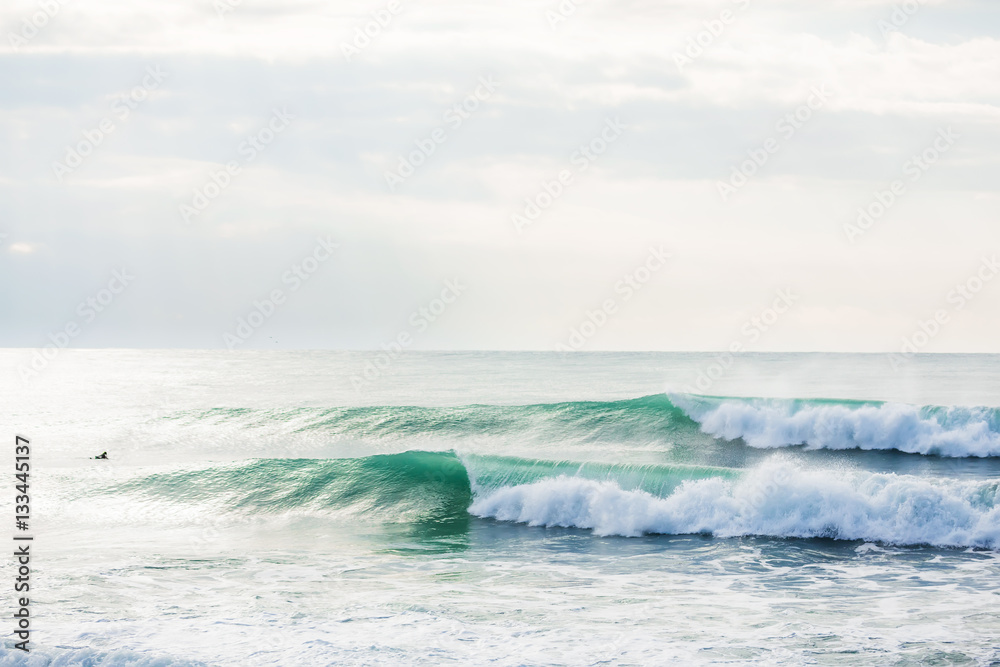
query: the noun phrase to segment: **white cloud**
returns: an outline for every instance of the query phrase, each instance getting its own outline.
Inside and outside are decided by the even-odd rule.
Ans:
[[[974,4],[927,3],[901,30],[883,38],[875,23],[892,11],[893,1],[844,0],[819,6],[797,2],[753,3],[692,63],[679,72],[672,55],[731,2],[593,2],[552,30],[539,3],[410,2],[355,60],[347,64],[339,48],[379,5],[368,2],[280,2],[244,0],[220,21],[209,1],[69,3],[14,55],[5,35],[38,9],[35,2],[17,0],[0,6],[0,67],[8,83],[0,93],[0,202],[11,237],[45,239],[45,250],[30,261],[0,264],[4,284],[29,286],[11,296],[12,320],[22,323],[5,344],[33,344],[36,329],[65,318],[57,299],[38,300],[31,286],[43,283],[67,294],[121,263],[143,270],[143,298],[128,302],[133,345],[174,335],[176,344],[215,344],[229,316],[272,285],[273,275],[321,231],[343,239],[343,255],[290,311],[296,319],[279,338],[290,345],[321,341],[333,347],[375,345],[444,278],[459,274],[473,285],[444,327],[421,338],[424,346],[551,348],[649,244],[668,244],[676,254],[670,270],[593,342],[593,349],[695,348],[727,344],[739,324],[781,286],[801,290],[804,305],[757,349],[883,350],[986,249],[1000,246],[995,220],[1000,147],[1000,29],[975,21]],[[855,247],[846,242],[841,228],[943,126],[954,126],[963,137]],[[562,169],[608,117],[621,117],[628,129],[525,234],[517,235],[509,217]],[[177,211],[277,108],[286,106],[297,118],[189,226]],[[442,114],[485,75],[495,75],[501,86],[394,194],[387,189],[383,174],[442,122]],[[51,166],[106,116],[114,98],[137,84],[148,65],[160,65],[171,75],[61,184]],[[720,201],[716,184],[775,132],[776,121],[805,102],[811,87],[826,84],[834,95],[729,201]],[[976,300],[969,317],[934,344],[950,350],[996,350],[1000,290]],[[34,253],[40,245],[18,241],[7,253]]]

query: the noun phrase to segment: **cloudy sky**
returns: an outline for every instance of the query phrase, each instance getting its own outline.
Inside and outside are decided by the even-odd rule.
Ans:
[[[0,5],[0,346],[41,347],[67,331],[73,347],[375,348],[401,337],[414,349],[716,350],[738,342],[753,350],[895,351],[906,337],[927,352],[1000,352],[1000,280],[993,280],[1000,237],[1000,7],[995,1],[626,0],[463,2],[452,0],[171,0],[8,0]]]

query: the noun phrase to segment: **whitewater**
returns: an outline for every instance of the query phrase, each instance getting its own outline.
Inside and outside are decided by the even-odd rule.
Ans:
[[[990,407],[918,406],[894,403],[866,403],[842,401],[818,401],[724,398],[677,394],[671,394],[671,400],[700,425],[704,432],[729,440],[741,439],[752,447],[771,448],[795,445],[831,449],[891,449],[903,452],[955,457],[1000,457],[1000,411]]]
[[[708,354],[413,353],[398,359],[389,376],[359,392],[349,381],[367,361],[365,353],[67,350],[38,382],[0,394],[4,422],[33,441],[37,634],[33,665],[528,664],[796,663],[851,664],[987,664],[1000,659],[995,607],[1000,579],[1000,358],[989,355],[918,356],[903,373],[888,372],[877,355],[746,355],[706,396],[676,392],[712,360]],[[26,664],[8,640],[0,651],[0,665]],[[11,372],[29,351],[5,350],[0,361]],[[89,458],[108,450],[107,463]]]
[[[762,536],[862,540],[889,544],[995,548],[1000,547],[1000,508],[997,482],[954,482],[943,485],[917,479],[885,474],[850,474],[832,481],[827,474],[772,463],[753,470],[738,482],[717,478],[685,483],[665,498],[640,490],[625,490],[612,481],[599,481],[563,476],[530,484],[503,488],[477,497],[469,509],[475,515],[536,525],[589,528],[599,535],[635,536],[645,534],[707,534],[721,537]]]

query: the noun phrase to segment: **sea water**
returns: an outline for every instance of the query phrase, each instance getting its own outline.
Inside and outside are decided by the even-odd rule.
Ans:
[[[9,437],[12,497],[14,433],[31,439],[32,653],[14,650],[10,617],[0,665],[362,665],[985,664],[1000,660],[1000,355],[922,355],[892,362],[884,355],[750,354],[730,359],[708,354],[410,353],[394,358],[364,352],[64,350],[31,373],[32,351],[0,350],[0,412]],[[16,576],[9,556],[0,569],[8,584]]]

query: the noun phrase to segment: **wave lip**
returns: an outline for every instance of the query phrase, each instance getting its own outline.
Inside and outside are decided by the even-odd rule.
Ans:
[[[988,407],[936,407],[865,401],[717,397],[677,393],[668,393],[614,401],[585,401],[524,405],[472,405],[445,407],[381,406],[263,410],[237,408],[178,413],[167,417],[173,430],[178,419],[185,425],[227,426],[242,431],[262,429],[268,434],[322,441],[360,438],[366,441],[398,443],[405,440],[417,448],[437,448],[443,439],[460,448],[462,440],[484,437],[521,443],[530,441],[549,447],[552,443],[602,445],[606,443],[661,447],[666,443],[708,444],[708,436],[730,440],[740,439],[754,448],[776,448],[802,445],[811,449],[897,450],[901,452],[948,457],[1000,457],[1000,409]]]
[[[695,430],[695,424],[662,393],[638,398],[607,401],[576,401],[520,405],[465,405],[445,407],[401,406],[385,405],[271,410],[244,408],[219,408],[173,413],[164,417],[174,429],[179,422],[185,425],[229,426],[239,429],[274,429],[284,433],[330,437],[358,437],[375,440],[397,440],[405,438],[456,438],[479,437],[483,435],[523,437],[527,435],[543,440],[574,439],[590,442],[618,441],[622,439],[658,441],[673,434],[678,428]]]
[[[1000,548],[1000,495],[997,482],[935,482],[911,476],[858,472],[831,476],[829,471],[799,469],[784,461],[770,461],[739,479],[713,478],[685,481],[669,497],[659,497],[642,490],[626,490],[611,482],[561,476],[523,485],[505,487],[475,498],[468,511],[476,516],[539,526],[558,526],[591,529],[598,535],[638,536],[644,534],[710,534],[718,537],[761,536],[855,540],[901,545]]]
[[[75,498],[91,507],[97,499],[120,504],[123,496],[131,500],[120,513],[137,520],[165,515],[183,520],[199,516],[197,510],[217,516],[228,513],[245,516],[287,514],[369,517],[391,522],[436,521],[464,515],[472,498],[466,469],[454,452],[411,451],[343,459],[258,459],[227,465],[143,475],[104,487],[88,488],[86,496]]]
[[[923,407],[894,403],[842,401],[721,398],[695,395],[671,394],[671,401],[699,424],[702,431],[716,437],[732,440],[742,438],[750,447],[769,448],[803,445],[810,449],[828,449],[897,450],[902,452],[949,457],[1000,457],[1000,410],[986,407]]]

